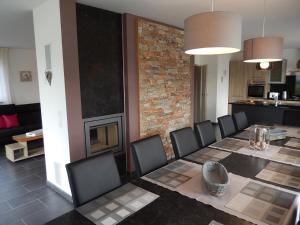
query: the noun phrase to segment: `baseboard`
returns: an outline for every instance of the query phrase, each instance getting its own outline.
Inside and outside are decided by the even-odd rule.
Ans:
[[[52,183],[48,181],[47,182],[47,186],[57,193],[72,204],[73,204],[72,197],[70,195],[63,191],[55,185]]]

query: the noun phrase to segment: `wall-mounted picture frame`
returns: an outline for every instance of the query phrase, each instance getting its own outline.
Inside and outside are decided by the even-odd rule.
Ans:
[[[32,75],[31,71],[20,71],[20,81],[23,82],[32,82]]]

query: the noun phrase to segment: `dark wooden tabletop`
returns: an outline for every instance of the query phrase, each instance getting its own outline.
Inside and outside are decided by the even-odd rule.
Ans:
[[[141,210],[119,223],[119,225],[157,225],[161,224],[170,225],[208,225],[213,220],[217,221],[226,225],[242,225],[251,224],[251,223],[219,210],[195,200],[182,195],[141,179],[131,180],[133,184],[159,195],[159,198]],[[219,162],[225,166],[229,172],[245,177],[258,180],[260,180],[254,177],[271,161],[259,158],[235,153],[232,154]],[[46,224],[53,225],[92,225],[94,224],[77,212],[77,211],[74,210],[57,218]],[[299,219],[296,210],[290,223],[295,225]],[[299,190],[276,184],[265,181],[262,182],[268,183],[285,188],[290,190],[299,192]],[[282,146],[286,141],[280,141],[272,142],[272,144]]]

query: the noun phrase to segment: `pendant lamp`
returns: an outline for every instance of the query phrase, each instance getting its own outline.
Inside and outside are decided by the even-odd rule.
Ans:
[[[244,49],[243,56],[244,62],[251,63],[272,62],[278,61],[282,61],[283,55],[283,38],[281,37],[265,37],[265,33],[266,11],[266,0],[264,0],[264,13],[263,24],[262,37],[260,37],[249,39],[244,41]]]
[[[193,55],[212,55],[232,53],[240,51],[241,47],[241,29],[242,27],[241,16],[230,12],[214,11],[214,4],[213,0],[212,0],[211,5],[211,12],[206,12],[198,14],[192,16],[187,18],[184,23],[184,33],[185,53]]]

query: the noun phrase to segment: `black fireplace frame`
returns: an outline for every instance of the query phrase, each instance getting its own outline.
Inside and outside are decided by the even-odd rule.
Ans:
[[[125,139],[124,113],[119,113],[118,114],[114,114],[96,117],[85,119],[83,119],[84,125],[85,140],[86,152],[86,156],[88,157],[96,155],[101,154],[108,151],[113,151],[115,155],[116,154],[124,153]],[[98,127],[102,125],[107,125],[112,123],[117,123],[118,125],[118,146],[115,146],[96,153],[92,153],[91,149],[90,136],[90,132],[91,128],[96,127]]]

